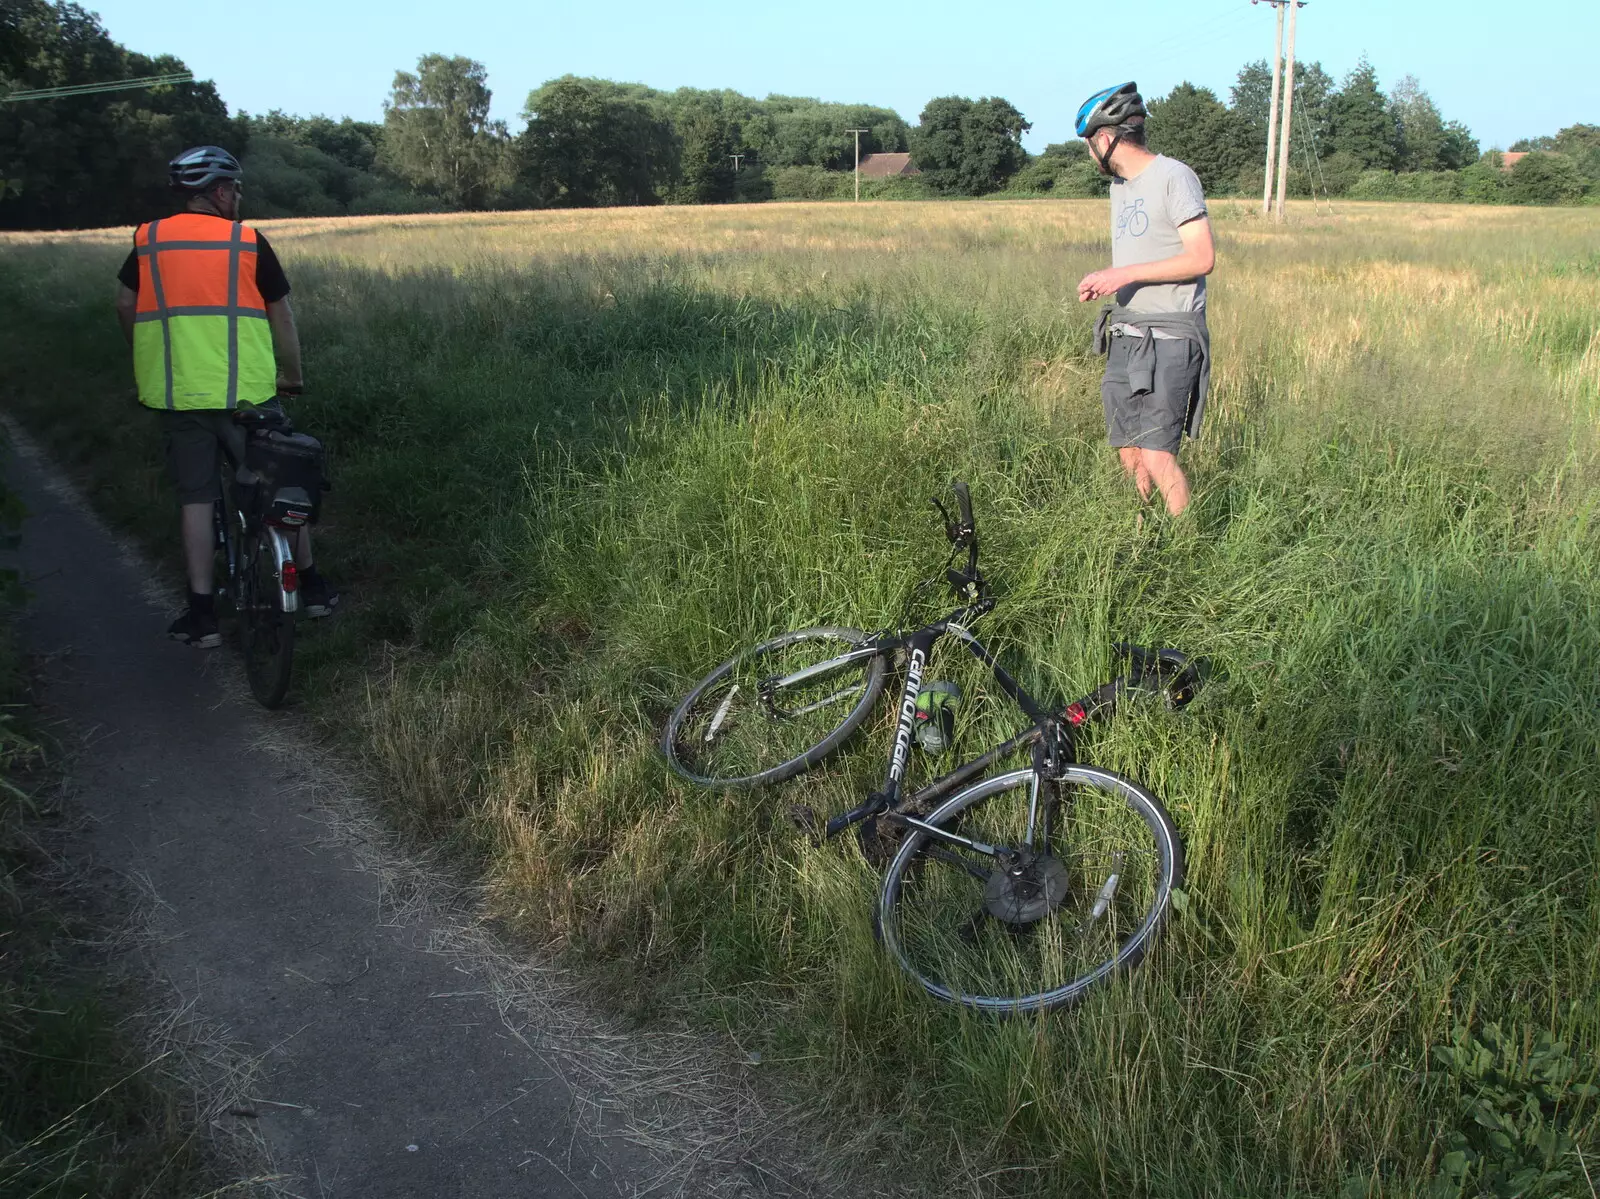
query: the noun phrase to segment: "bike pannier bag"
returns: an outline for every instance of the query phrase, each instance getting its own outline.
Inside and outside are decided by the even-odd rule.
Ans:
[[[315,522],[319,513],[322,493],[328,487],[324,476],[325,456],[323,446],[318,439],[303,433],[287,433],[277,430],[257,430],[250,436],[246,451],[246,467],[258,477],[257,495],[262,518],[269,523],[294,527]]]

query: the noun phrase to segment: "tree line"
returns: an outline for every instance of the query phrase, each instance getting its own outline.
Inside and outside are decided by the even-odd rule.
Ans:
[[[1553,204],[1600,196],[1600,127],[1578,124],[1551,137],[1512,146],[1537,151],[1505,171],[1500,150],[1484,151],[1464,123],[1446,119],[1414,76],[1404,76],[1386,95],[1371,64],[1363,57],[1337,86],[1320,63],[1296,64],[1288,184],[1292,194],[1375,199],[1397,198],[1465,202]],[[1261,194],[1272,88],[1271,67],[1260,59],[1242,68],[1225,104],[1210,90],[1183,83],[1150,105],[1150,147],[1190,162],[1212,194]]]
[[[431,54],[396,74],[379,122],[271,113],[232,115],[210,82],[0,105],[0,227],[76,227],[132,223],[169,204],[163,164],[182,146],[212,141],[238,152],[247,170],[249,212],[258,217],[829,198],[849,194],[857,128],[862,154],[909,151],[922,174],[867,182],[864,194],[889,196],[1096,195],[1106,188],[1080,141],[1070,139],[1031,156],[1021,145],[1031,123],[1003,97],[937,97],[910,124],[891,108],[776,95],[758,99],[729,90],[659,90],[640,84],[563,75],[527,95],[516,130],[490,118],[492,94],[484,66],[468,58]],[[1319,63],[1297,64],[1289,186],[1293,194],[1552,203],[1600,197],[1600,127],[1580,125],[1512,147],[1533,151],[1508,173],[1459,121],[1447,120],[1415,78],[1405,77],[1386,94],[1365,58],[1338,85]],[[1187,82],[1149,102],[1149,144],[1192,165],[1212,195],[1261,193],[1271,87],[1270,66],[1260,60],[1243,67],[1226,100]],[[114,41],[95,16],[72,2],[0,0],[0,91],[90,83],[182,71],[179,59],[134,54]]]

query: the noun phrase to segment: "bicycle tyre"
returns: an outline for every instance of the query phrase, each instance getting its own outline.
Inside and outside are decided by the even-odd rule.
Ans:
[[[674,772],[704,787],[747,788],[779,782],[807,770],[838,749],[862,723],[881,694],[887,672],[886,655],[880,653],[842,666],[836,673],[847,683],[859,674],[859,682],[850,682],[850,709],[837,724],[825,729],[821,736],[810,742],[811,733],[799,731],[804,748],[769,749],[757,744],[741,765],[702,762],[695,754],[691,726],[707,745],[723,723],[738,728],[739,715],[730,719],[730,707],[744,683],[734,681],[731,695],[723,690],[736,674],[746,681],[756,678],[761,666],[774,666],[783,654],[783,669],[793,672],[813,664],[806,660],[814,655],[819,664],[850,650],[864,648],[871,639],[859,630],[836,627],[820,627],[793,631],[759,644],[724,662],[698,683],[677,706],[668,720],[660,745]],[[780,723],[770,702],[767,713],[752,710],[745,727],[776,730]],[[698,734],[700,720],[717,695],[708,733]],[[817,702],[816,708],[832,706],[833,700],[846,695],[842,692]],[[778,759],[766,765],[764,757],[775,754]]]
[[[262,706],[271,709],[281,706],[288,692],[292,676],[295,629],[294,613],[282,611],[271,534],[259,530],[246,543],[246,558],[241,568],[240,627],[246,674],[253,696]]]
[[[1070,976],[1049,986],[1041,979],[1002,995],[997,988],[982,991],[956,979],[959,974],[1009,975],[1022,981],[1014,960],[996,962],[994,950],[976,948],[976,933],[965,929],[932,952],[944,964],[937,976],[911,957],[905,913],[909,882],[933,857],[934,838],[922,830],[910,828],[885,873],[874,913],[874,933],[896,964],[936,999],[1000,1016],[1068,1007],[1108,976],[1135,968],[1158,938],[1169,913],[1173,890],[1182,886],[1185,870],[1182,843],[1173,821],[1155,795],[1133,781],[1110,771],[1078,763],[1068,768],[1063,784],[1073,785],[1073,808],[1082,802],[1084,789],[1119,803],[1149,833],[1155,854],[1146,865],[1148,900],[1135,900],[1131,905],[1139,919],[1119,943],[1115,929],[1120,915],[1093,917],[1081,929],[1085,942],[1102,921],[1116,949],[1087,969],[1064,967]],[[1008,793],[1023,789],[1022,802],[1012,806],[1025,814],[1031,767],[982,780],[938,806],[926,822],[948,830],[992,800],[1005,801]],[[990,891],[981,892],[976,916],[966,907],[972,928],[997,926],[999,953],[1008,959],[1020,959],[1032,941],[1045,970],[1060,969],[1066,955],[1050,944],[1044,919],[1007,926],[984,910]],[[1126,860],[1113,850],[1110,867],[1090,868],[1085,855],[1078,868],[1082,881],[1066,868],[1061,888],[1107,901],[1107,910],[1121,907],[1118,882],[1110,879],[1126,869]],[[970,875],[979,860],[976,855],[960,863]],[[944,851],[941,860],[964,855]],[[1097,950],[1087,950],[1088,957],[1098,958]],[[958,876],[952,868],[944,876]]]

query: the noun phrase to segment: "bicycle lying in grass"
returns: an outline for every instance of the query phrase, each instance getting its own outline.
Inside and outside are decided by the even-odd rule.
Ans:
[[[238,465],[225,453],[220,466],[221,494],[215,505],[213,519],[222,582],[218,592],[231,600],[237,619],[247,678],[254,698],[266,708],[277,708],[287,696],[292,674],[296,616],[300,608],[299,581],[291,535],[317,519],[321,491],[325,489],[322,447],[316,439],[295,432],[279,406],[238,408],[234,419],[246,432],[244,462]]]
[[[936,999],[998,1014],[1048,1010],[1072,1003],[1098,982],[1137,965],[1158,936],[1185,871],[1182,844],[1174,823],[1155,795],[1130,778],[1076,760],[1076,729],[1108,714],[1131,692],[1159,694],[1174,711],[1189,703],[1202,685],[1206,665],[1175,650],[1117,645],[1127,671],[1063,708],[1049,710],[1028,694],[969,629],[996,606],[978,566],[978,540],[967,486],[957,482],[958,520],[935,499],[954,549],[944,574],[963,607],[914,631],[875,633],[832,627],[798,630],[761,643],[722,664],[689,692],[669,718],[661,745],[672,767],[685,778],[710,787],[753,787],[792,778],[832,754],[867,719],[892,669],[904,669],[898,716],[884,783],[861,804],[824,822],[808,809],[795,808],[796,822],[820,840],[856,825],[869,860],[887,864],[874,912],[874,932],[896,962]],[[938,719],[923,679],[934,644],[948,635],[960,640],[1031,723],[1023,731],[910,794],[904,782],[919,717]],[[996,764],[1026,749],[1032,764],[984,777]],[[953,568],[962,549],[968,553],[964,571]]]

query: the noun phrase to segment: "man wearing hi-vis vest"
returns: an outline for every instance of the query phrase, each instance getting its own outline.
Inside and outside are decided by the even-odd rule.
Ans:
[[[138,226],[135,245],[119,273],[118,316],[133,353],[140,403],[158,413],[165,437],[167,461],[178,492],[189,591],[187,611],[168,628],[170,637],[202,649],[221,644],[214,608],[213,504],[220,497],[219,474],[223,452],[242,463],[245,433],[233,418],[237,407],[273,403],[278,394],[303,392],[300,347],[285,274],[265,236],[239,222],[242,170],[235,157],[220,147],[202,146],[185,151],[169,164],[171,189],[187,200],[183,212]],[[339,596],[313,566],[309,526],[301,528],[296,553],[303,610],[311,617],[329,616]]]

